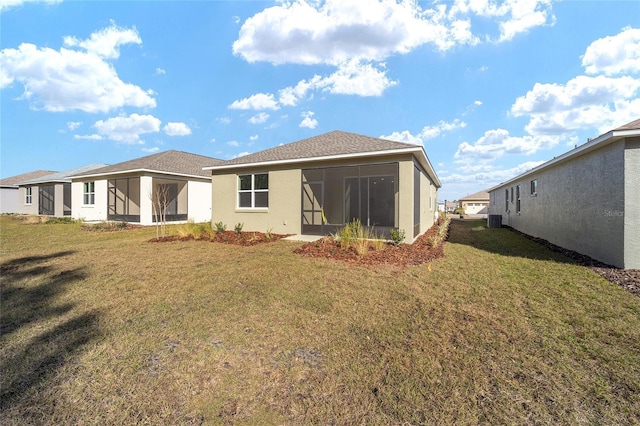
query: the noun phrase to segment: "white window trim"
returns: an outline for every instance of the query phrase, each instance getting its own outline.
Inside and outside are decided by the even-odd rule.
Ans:
[[[25,205],[31,205],[33,204],[32,197],[33,199],[33,194],[32,187],[25,187]]]
[[[268,193],[270,188],[264,189],[255,189],[255,179],[257,175],[269,175],[267,171],[267,173],[256,173],[238,174],[236,179],[237,187],[237,196],[236,209],[244,211],[268,211],[269,207],[255,207],[255,193]],[[251,189],[247,190],[240,190],[240,176],[251,176]],[[240,193],[251,193],[251,206],[248,207],[240,206]]]
[[[92,181],[88,182],[83,182],[83,206],[94,206],[95,204],[95,181]],[[89,188],[90,190],[92,185],[93,187],[93,191],[85,191],[87,183],[88,185],[89,183]],[[93,196],[88,198],[90,199],[88,200],[93,200],[93,202],[86,202],[87,200],[87,196]]]

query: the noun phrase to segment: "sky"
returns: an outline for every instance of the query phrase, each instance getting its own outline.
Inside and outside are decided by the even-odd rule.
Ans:
[[[376,0],[211,1],[46,1],[0,0],[0,178],[40,169],[63,171],[94,163],[112,164],[171,149],[228,159],[336,130],[422,145],[441,182],[439,200],[451,200],[492,187],[640,116],[640,1],[469,0],[427,1]]]

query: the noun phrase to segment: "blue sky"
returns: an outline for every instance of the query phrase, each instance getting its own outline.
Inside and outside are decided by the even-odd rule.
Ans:
[[[0,0],[0,94],[1,98],[0,177],[6,177],[38,169],[66,170],[97,162],[112,164],[172,148],[223,159],[227,159],[338,129],[423,145],[443,185],[438,198],[451,200],[493,186],[616,127],[640,117],[640,1],[467,0],[406,2],[390,0],[262,1],[108,1],[104,2]]]

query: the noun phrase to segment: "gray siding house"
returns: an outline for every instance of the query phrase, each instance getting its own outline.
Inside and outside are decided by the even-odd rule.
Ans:
[[[5,178],[0,180],[0,214],[15,213],[20,213],[20,208],[19,188],[18,184],[23,181],[34,179],[55,173],[55,171],[39,170]]]
[[[58,217],[71,216],[72,211],[71,200],[71,181],[70,176],[77,173],[84,172],[105,166],[105,164],[92,164],[85,166],[62,172],[58,172],[27,180],[18,183],[18,212],[24,214],[54,216]]]
[[[574,149],[506,182],[490,189],[490,200],[489,215],[501,215],[502,223],[529,235],[544,239],[556,245],[591,257],[604,263],[627,269],[640,269],[640,118],[601,135]]]

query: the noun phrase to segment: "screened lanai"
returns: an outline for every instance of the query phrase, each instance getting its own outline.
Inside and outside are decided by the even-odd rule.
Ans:
[[[334,232],[354,219],[359,219],[365,227],[387,236],[390,230],[398,226],[398,163],[306,169],[302,169],[302,234],[323,235]]]

